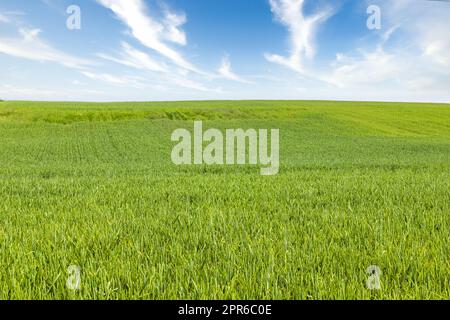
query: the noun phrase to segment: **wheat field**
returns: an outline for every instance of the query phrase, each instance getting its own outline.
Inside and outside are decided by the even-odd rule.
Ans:
[[[226,101],[131,103],[76,103],[4,101],[0,105],[0,299],[449,299],[450,292],[450,104],[441,104],[311,101]],[[256,166],[175,166],[171,161],[171,133],[178,128],[192,128],[193,120],[202,120],[205,127],[226,128],[276,128],[280,130],[280,174],[268,177],[259,175]],[[368,290],[366,269],[372,265],[380,267],[380,290]],[[72,264],[81,267],[80,290],[67,289],[68,269]]]

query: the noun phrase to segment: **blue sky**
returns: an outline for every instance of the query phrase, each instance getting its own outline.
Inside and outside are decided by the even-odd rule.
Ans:
[[[110,101],[225,99],[313,99],[450,102],[450,2],[418,0],[127,0],[0,0],[0,99]],[[66,9],[73,4],[80,8],[81,29],[70,30],[65,24],[69,16]],[[371,4],[380,7],[381,29],[367,28],[367,19],[372,15],[366,11]]]

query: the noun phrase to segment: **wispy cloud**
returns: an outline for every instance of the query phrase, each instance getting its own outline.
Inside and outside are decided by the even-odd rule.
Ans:
[[[100,100],[99,97],[107,95],[106,93],[98,90],[88,89],[84,88],[82,89],[77,89],[67,88],[66,90],[62,90],[62,88],[54,89],[49,89],[44,86],[39,88],[36,85],[32,87],[4,84],[0,84],[0,97],[10,100],[44,100],[49,101],[72,100],[80,100],[80,97],[85,97],[89,96],[91,100]]]
[[[90,79],[105,82],[113,85],[126,86],[132,86],[137,88],[144,87],[145,87],[145,84],[138,77],[126,76],[120,76],[112,75],[108,73],[99,73],[91,71],[81,71],[82,74]]]
[[[449,29],[449,25],[447,20],[445,21],[431,21],[431,18],[428,24],[427,22],[427,27],[421,27],[418,33],[420,41],[420,45],[425,56],[429,57],[433,61],[445,68],[450,68],[450,36],[448,35]]]
[[[41,29],[33,29],[19,28],[20,38],[0,38],[0,53],[16,57],[43,62],[53,62],[72,68],[77,68],[81,69],[93,64],[91,61],[85,60],[66,53],[55,48],[40,39]]]
[[[148,9],[142,0],[97,0],[97,2],[113,11],[120,20],[129,27],[131,34],[140,42],[145,46],[154,50],[178,66],[194,72],[201,72],[184,58],[182,54],[168,45],[166,41],[175,43],[179,45],[186,45],[186,35],[180,28],[186,21],[185,16],[172,13],[166,10],[165,18],[161,22],[156,18],[151,16]]]
[[[10,23],[14,22],[17,18],[17,16],[22,16],[25,14],[21,11],[4,11],[0,12],[0,23]]]
[[[10,22],[10,20],[7,16],[0,13],[0,23],[6,23]]]
[[[331,70],[327,70],[325,75],[316,75],[320,79],[341,88],[352,86],[359,86],[380,84],[387,81],[398,79],[402,70],[406,68],[406,63],[404,55],[398,51],[394,53],[386,52],[384,47],[394,33],[398,30],[399,26],[395,25],[380,34],[375,50],[370,50],[358,49],[356,54],[351,54],[347,55],[342,53],[337,53],[336,58],[331,64]]]
[[[379,39],[375,49],[360,49],[356,52],[345,54],[338,53],[336,60],[332,64],[332,70],[327,72],[323,79],[339,87],[359,87],[365,85],[379,85],[394,82],[399,90],[409,90],[426,92],[442,89],[450,79],[450,39],[448,35],[448,27],[447,18],[435,4],[408,0],[400,0],[393,5],[388,1],[382,2],[384,15],[384,30],[379,35]],[[402,41],[398,44],[393,43],[389,45],[389,49],[385,48],[395,33],[400,33]]]
[[[135,48],[125,42],[122,42],[121,47],[121,52],[119,57],[114,57],[110,55],[101,53],[97,54],[97,56],[103,59],[118,63],[127,66],[141,70],[143,69],[148,71],[167,72],[167,66],[163,63],[155,60],[146,53]]]
[[[346,56],[342,54],[337,54],[336,60],[332,63],[333,67],[331,71],[327,71],[326,74],[320,77],[323,80],[338,87],[343,88],[353,86],[359,86],[380,84],[389,80],[396,79],[398,74],[404,67],[401,60],[398,56],[385,52],[383,48],[378,48],[375,52],[369,52],[361,51],[360,56]]]
[[[5,85],[0,85],[0,94],[2,94],[2,97],[6,97],[10,99],[21,98],[26,97],[30,97],[35,99],[36,97],[41,98],[48,98],[58,93],[52,90],[38,89],[35,88],[21,87],[13,85],[3,84]]]
[[[210,88],[199,82],[182,77],[173,77],[175,78],[171,78],[169,83],[171,83],[179,86],[184,88],[191,89],[199,91],[208,92],[220,92],[221,90],[217,88],[217,89]]]
[[[114,12],[117,18],[127,25],[131,35],[143,45],[159,55],[158,59],[147,53],[137,49],[125,42],[121,43],[121,50],[118,56],[101,53],[96,55],[101,58],[143,71],[159,72],[159,75],[143,82],[152,82],[154,86],[175,86],[205,92],[218,92],[218,89],[210,88],[197,79],[210,80],[218,76],[200,70],[185,59],[180,52],[169,45],[170,42],[174,45],[183,46],[187,44],[187,35],[181,28],[187,21],[186,15],[172,12],[166,5],[161,4],[160,17],[150,13],[148,8],[142,0],[96,0],[100,4]]]
[[[305,60],[313,58],[316,52],[315,43],[315,37],[318,27],[333,14],[333,10],[328,7],[321,10],[314,15],[308,16],[304,16],[304,0],[270,0],[270,4],[272,12],[276,20],[287,28],[289,33],[290,55],[286,57],[275,54],[265,54],[265,58],[270,62],[277,63],[301,73],[305,73]]]
[[[175,73],[162,73],[158,78],[150,78],[138,76],[122,75],[116,75],[88,70],[81,72],[84,76],[92,80],[103,82],[114,86],[143,89],[146,88],[160,91],[165,90],[169,87],[178,87],[190,89],[203,92],[220,92],[220,89],[214,88],[210,88],[202,83],[185,77],[184,75]]]
[[[176,43],[180,45],[187,45],[187,39],[186,35],[184,31],[179,28],[186,23],[187,19],[185,14],[177,14],[172,12],[166,7],[164,11],[165,17],[163,23],[165,27],[164,38],[172,42]]]
[[[287,28],[289,34],[290,54],[286,57],[270,54],[265,55],[267,60],[287,67],[305,77],[296,84],[308,87],[311,82],[311,90],[317,91],[317,83],[321,83],[337,96],[356,97],[362,92],[372,99],[418,100],[424,101],[448,99],[448,84],[450,80],[450,37],[448,37],[448,11],[442,10],[443,3],[428,1],[398,0],[394,2],[387,0],[379,0],[378,4],[382,8],[383,18],[382,30],[378,31],[367,30],[366,39],[353,39],[359,46],[348,52],[337,52],[335,60],[321,60],[319,65],[314,60],[316,51],[317,31],[319,26],[324,23],[337,11],[329,8],[324,8],[315,14],[306,17],[305,0],[269,0],[272,12],[276,20]],[[372,1],[367,0],[366,5],[372,4]]]
[[[229,80],[235,81],[248,84],[251,84],[252,82],[245,79],[238,75],[234,73],[231,67],[231,63],[228,56],[227,55],[222,58],[222,59],[220,67],[219,66],[218,72],[221,76]]]
[[[402,37],[409,39],[411,49],[419,49],[424,57],[429,58],[429,63],[436,63],[443,67],[450,67],[450,38],[448,34],[448,11],[450,4],[445,3],[438,1],[425,1],[403,0],[397,0],[394,5],[390,1],[382,0],[384,22],[387,24],[397,24],[399,29],[402,33]],[[401,21],[400,25],[397,21]]]

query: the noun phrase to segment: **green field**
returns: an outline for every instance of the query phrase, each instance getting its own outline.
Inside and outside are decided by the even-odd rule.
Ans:
[[[0,299],[450,299],[450,104],[424,104],[304,101],[212,101],[207,102],[133,103],[90,104],[86,103],[0,102]],[[256,166],[174,166],[171,161],[171,133],[178,128],[192,129],[194,120],[203,120],[205,127],[226,128],[280,128],[280,173],[275,176],[261,176]],[[381,290],[368,290],[366,268],[375,264],[381,268]],[[73,291],[66,289],[69,265],[81,266],[81,290]]]

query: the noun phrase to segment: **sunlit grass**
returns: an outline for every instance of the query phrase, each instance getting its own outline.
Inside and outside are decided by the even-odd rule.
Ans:
[[[1,102],[0,110],[0,299],[307,299],[448,299],[450,295],[450,106],[433,104],[266,101],[230,102],[207,102],[137,103],[116,104]],[[229,128],[279,128],[281,135],[281,170],[278,176],[261,177],[256,166],[175,167],[170,160],[172,130],[180,127],[192,128],[193,120],[204,120],[204,127]],[[81,266],[81,291],[72,292],[66,288],[67,268],[70,264]],[[366,267],[377,264],[382,271],[380,292],[366,289]]]

